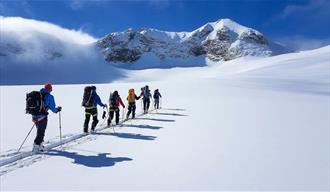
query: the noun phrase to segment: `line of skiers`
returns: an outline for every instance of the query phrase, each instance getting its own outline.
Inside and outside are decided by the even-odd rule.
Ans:
[[[34,142],[33,148],[33,152],[41,152],[45,150],[43,143],[48,120],[48,110],[51,110],[54,114],[59,112],[63,109],[60,106],[56,107],[55,100],[53,95],[51,95],[52,89],[52,85],[48,83],[39,91],[33,91],[27,94],[26,101],[26,113],[27,113],[32,115],[32,119],[37,129],[37,133]],[[88,133],[88,127],[91,116],[93,120],[91,127],[91,132],[93,133],[98,123],[98,117],[97,105],[108,109],[106,104],[102,103],[102,102],[99,96],[96,92],[96,86],[86,86],[84,90],[82,105],[85,109],[85,118],[83,128],[83,133]],[[152,96],[148,85],[144,86],[146,87],[141,88],[141,92],[139,96],[135,95],[135,90],[132,88],[128,90],[128,95],[126,99],[128,103],[128,111],[126,115],[127,120],[131,114],[133,119],[135,118],[136,104],[136,100],[142,98],[143,104],[143,109],[144,113],[148,113],[150,105],[150,100]],[[119,123],[120,109],[119,110],[120,105],[125,109],[125,105],[122,100],[118,92],[117,90],[110,94],[109,101],[109,107],[108,114],[107,125],[110,126],[115,114],[115,122],[118,126]],[[154,102],[154,108],[159,110],[160,104],[160,98],[162,97],[158,89],[156,89],[153,94]],[[102,117],[105,118],[105,112]]]
[[[85,108],[85,114],[84,133],[88,133],[88,127],[90,116],[93,116],[93,120],[91,128],[91,132],[94,132],[96,126],[98,122],[97,115],[97,104],[104,108],[108,106],[102,103],[99,96],[97,95],[95,86],[87,86],[84,90],[83,100],[82,104]],[[151,93],[148,85],[142,88],[141,87],[141,92],[139,96],[135,95],[135,91],[133,88],[129,89],[127,98],[126,99],[128,102],[128,111],[126,115],[126,119],[128,119],[132,113],[133,120],[135,118],[136,104],[136,100],[139,100],[142,96],[143,104],[143,109],[144,113],[148,112],[150,104]],[[124,108],[126,107],[123,101],[118,92],[119,91],[115,91],[110,94],[109,101],[109,108],[108,113],[107,126],[110,126],[112,121],[115,115],[115,122],[118,126],[119,122],[120,112],[120,105]],[[155,109],[159,109],[159,104],[161,96],[158,89],[156,89],[153,96],[154,98],[154,105]],[[103,114],[103,118],[105,118],[105,114]]]

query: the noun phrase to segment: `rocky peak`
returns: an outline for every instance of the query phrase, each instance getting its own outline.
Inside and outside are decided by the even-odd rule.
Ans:
[[[241,25],[229,19],[221,19],[217,21],[208,23],[191,32],[168,32],[155,29],[144,28],[139,30],[128,29],[122,32],[112,33],[101,39],[97,43],[108,62],[115,63],[131,63],[136,61],[145,55],[153,54],[161,61],[165,59],[184,59],[196,57],[203,55],[209,59],[214,61],[229,60],[247,55],[260,56],[269,56],[275,54],[269,44],[267,39],[258,31]]]

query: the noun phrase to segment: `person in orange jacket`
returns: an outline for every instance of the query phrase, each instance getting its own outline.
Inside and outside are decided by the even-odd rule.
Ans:
[[[118,95],[118,91],[114,91],[110,96],[109,101],[109,117],[107,121],[107,124],[109,127],[114,116],[114,113],[116,113],[116,117],[115,121],[118,126],[119,123],[119,114],[120,116],[119,110],[120,112],[119,106],[121,105],[124,109],[125,107],[125,106],[119,94]]]
[[[136,118],[135,117],[136,103],[135,101],[140,99],[141,96],[138,97],[135,93],[134,89],[129,89],[128,94],[127,100],[128,102],[128,110],[126,118],[128,119],[131,113],[132,113],[132,119]]]

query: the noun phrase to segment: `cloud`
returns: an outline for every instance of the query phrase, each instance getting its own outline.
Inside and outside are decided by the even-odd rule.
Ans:
[[[81,31],[72,30],[61,28],[61,27],[50,23],[16,17],[0,17],[1,29],[0,34],[1,38],[0,45],[0,55],[0,59],[8,59],[12,61],[3,63],[30,64],[39,64],[52,62],[54,59],[58,62],[71,63],[71,64],[88,60],[95,57],[96,53],[93,49],[93,44],[96,40],[95,38]]]
[[[81,31],[66,29],[50,23],[16,17],[0,17],[1,28],[0,33],[0,85],[5,84],[43,84],[44,82],[63,83],[80,83],[103,82],[107,82],[118,77],[121,73],[115,71],[113,67],[107,65],[101,53],[95,43],[96,39],[88,34]]]
[[[57,25],[46,22],[39,21],[31,19],[26,19],[19,17],[4,17],[0,16],[0,21],[2,28],[1,27],[1,32],[11,32],[15,33],[19,32],[23,34],[31,32],[36,32],[49,35],[62,40],[68,42],[76,44],[86,44],[91,43],[96,41],[96,38],[82,31],[73,30],[65,29]]]
[[[301,36],[292,36],[288,37],[282,37],[274,40],[282,44],[286,45],[287,48],[297,51],[310,50],[318,48],[325,46],[330,45],[330,37],[323,39],[318,39],[308,38]]]
[[[291,4],[286,6],[280,13],[275,15],[273,19],[286,19],[296,17],[309,17],[309,20],[312,20],[320,18],[325,19],[329,19],[330,17],[329,6],[330,8],[330,1],[326,0],[310,0],[307,4],[303,5]]]

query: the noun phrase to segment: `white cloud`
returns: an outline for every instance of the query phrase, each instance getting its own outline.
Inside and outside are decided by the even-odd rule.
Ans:
[[[62,40],[70,43],[81,44],[86,44],[91,43],[96,41],[96,38],[88,34],[81,31],[80,31],[65,29],[61,27],[51,23],[34,20],[30,19],[26,19],[19,17],[0,17],[1,29],[1,33],[6,32],[15,32],[13,33],[21,32],[21,34],[24,34],[24,32],[36,32],[49,35]]]
[[[52,82],[63,83],[71,83],[102,82],[106,82],[118,76],[105,61],[101,53],[94,42],[97,40],[95,38],[83,32],[74,30],[65,29],[59,26],[50,23],[16,17],[0,17],[0,84],[19,84]]]
[[[295,4],[289,5],[284,8],[281,13],[276,16],[277,17],[283,19],[285,19],[289,17],[303,14],[307,14],[311,16],[312,17],[329,17],[329,15],[330,1],[326,0],[310,0],[307,4],[303,5],[299,5]]]
[[[3,63],[10,63],[22,65],[29,64],[35,64],[54,63],[64,63],[68,66],[78,63],[90,61],[97,57],[98,53],[95,48],[94,43],[97,39],[83,32],[74,30],[65,29],[59,26],[50,23],[16,17],[0,17],[0,37],[1,35],[0,44],[0,55],[4,55],[7,57],[0,57],[0,59],[7,59],[12,60]]]

